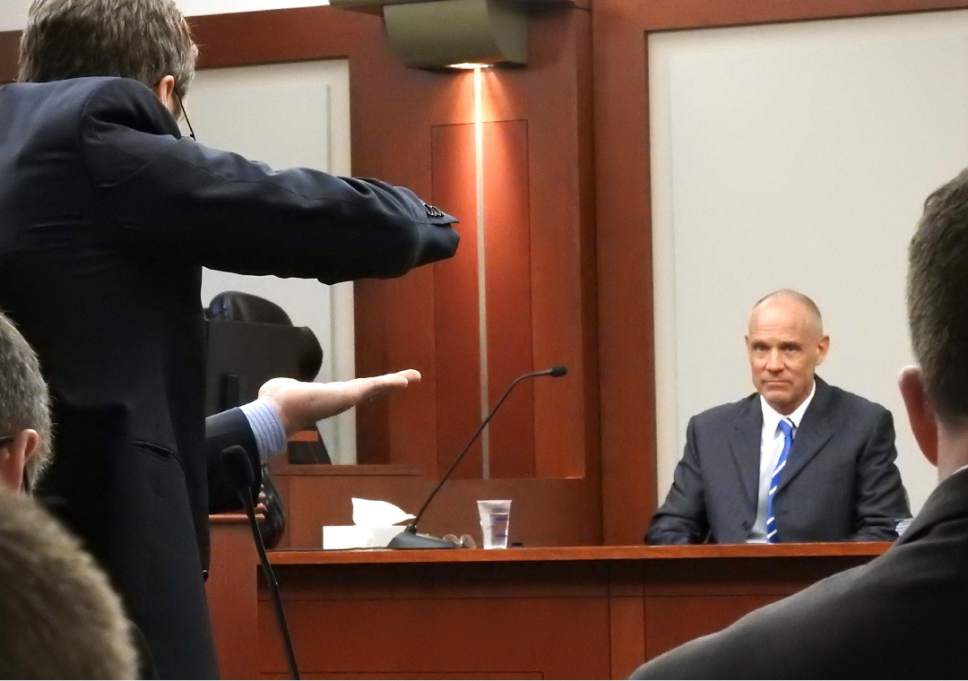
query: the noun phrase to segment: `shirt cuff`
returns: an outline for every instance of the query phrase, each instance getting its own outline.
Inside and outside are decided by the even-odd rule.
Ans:
[[[274,408],[264,401],[260,399],[241,406],[240,408],[250,425],[257,446],[260,462],[264,464],[270,457],[286,451],[287,439],[284,428],[280,419]]]

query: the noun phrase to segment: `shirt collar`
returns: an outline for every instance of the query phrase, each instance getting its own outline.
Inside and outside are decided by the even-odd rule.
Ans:
[[[776,432],[779,423],[782,419],[787,418],[793,422],[794,428],[798,428],[807,409],[812,401],[816,391],[816,380],[814,380],[810,392],[807,397],[791,414],[787,415],[781,414],[774,409],[768,403],[762,395],[760,395],[760,401],[763,417],[764,431],[771,433]]]

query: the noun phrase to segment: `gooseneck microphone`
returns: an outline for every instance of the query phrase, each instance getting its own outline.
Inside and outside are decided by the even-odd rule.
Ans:
[[[288,664],[292,678],[298,680],[300,676],[282,603],[278,588],[278,583],[267,556],[262,535],[256,520],[252,489],[255,483],[255,476],[250,459],[244,448],[238,445],[233,445],[221,451],[221,461],[226,482],[238,493],[244,507],[254,539],[261,565],[271,596],[279,629],[283,639]]]
[[[514,379],[510,384],[441,478],[434,487],[411,523],[399,534],[390,541],[387,548],[396,549],[424,549],[457,548],[456,544],[442,539],[417,533],[417,525],[433,499],[458,466],[487,425],[513,390],[516,385],[525,380],[545,376],[557,378],[567,374],[567,367],[563,365],[555,365],[547,369],[526,373]]]

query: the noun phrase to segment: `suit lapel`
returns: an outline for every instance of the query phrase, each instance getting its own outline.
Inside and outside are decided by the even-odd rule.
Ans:
[[[777,493],[788,485],[796,476],[822,448],[832,436],[833,432],[829,417],[829,401],[832,393],[826,383],[816,376],[816,392],[796,432],[795,439],[777,489]]]
[[[745,492],[752,508],[756,508],[759,484],[759,472],[761,437],[763,422],[762,412],[760,408],[758,395],[752,395],[741,408],[741,412],[735,422],[734,426],[729,435],[730,450]]]

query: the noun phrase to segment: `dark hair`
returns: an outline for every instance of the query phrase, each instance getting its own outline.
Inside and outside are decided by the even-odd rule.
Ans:
[[[939,417],[951,425],[968,422],[968,170],[964,170],[956,177],[932,193],[925,201],[924,212],[909,247],[909,266],[907,286],[907,301],[909,324],[914,354],[922,369],[927,392]]]
[[[175,77],[175,93],[183,99],[194,76],[197,49],[187,24],[172,0],[34,0],[30,6],[27,25],[21,37],[18,80],[22,82],[41,82],[86,76],[116,76],[132,78],[152,87],[167,74]]]

